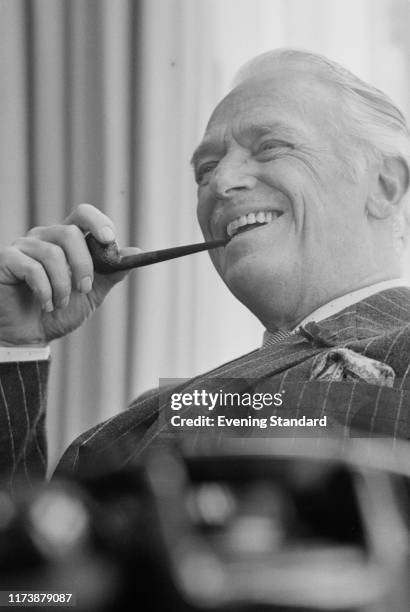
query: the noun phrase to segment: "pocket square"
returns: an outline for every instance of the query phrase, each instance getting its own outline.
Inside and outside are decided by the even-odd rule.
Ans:
[[[382,386],[393,387],[395,376],[394,370],[386,364],[344,348],[335,348],[321,354],[316,358],[311,371],[311,380],[332,381],[361,381]]]

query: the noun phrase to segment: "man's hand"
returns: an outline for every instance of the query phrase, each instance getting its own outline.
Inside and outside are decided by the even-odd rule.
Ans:
[[[115,239],[115,228],[110,219],[95,207],[83,203],[60,225],[32,228],[25,237],[17,239],[11,246],[0,249],[0,346],[12,346],[42,344],[73,331],[100,305],[110,289],[125,276],[123,272],[105,276],[94,274],[93,264],[84,237],[84,232],[91,232],[100,242],[107,243]],[[141,252],[135,248],[132,252]]]

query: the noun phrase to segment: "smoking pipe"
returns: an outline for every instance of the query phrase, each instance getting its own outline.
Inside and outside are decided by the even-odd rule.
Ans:
[[[219,247],[224,246],[229,242],[229,239],[225,239],[176,247],[131,255],[121,256],[116,241],[106,244],[100,243],[90,232],[86,237],[86,242],[92,258],[96,272],[103,274],[108,274],[153,264],[194,253]]]

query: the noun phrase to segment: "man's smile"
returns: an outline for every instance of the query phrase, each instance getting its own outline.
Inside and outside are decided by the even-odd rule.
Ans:
[[[266,205],[262,208],[256,208],[251,205],[242,204],[232,206],[228,206],[224,209],[219,208],[211,217],[209,225],[209,229],[211,236],[215,239],[232,239],[246,232],[271,224],[284,214],[285,210],[281,209],[275,205],[270,205],[273,207],[269,209]]]
[[[226,229],[226,233],[229,238],[232,238],[241,233],[270,223],[283,214],[283,211],[277,211],[271,210],[269,211],[258,211],[239,216],[227,224]]]

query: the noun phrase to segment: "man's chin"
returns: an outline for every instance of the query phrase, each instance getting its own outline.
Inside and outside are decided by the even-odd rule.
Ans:
[[[247,306],[256,301],[265,295],[275,291],[276,279],[277,275],[273,271],[258,267],[255,261],[251,262],[239,261],[233,265],[227,266],[224,272],[221,276],[229,289],[239,300]]]

